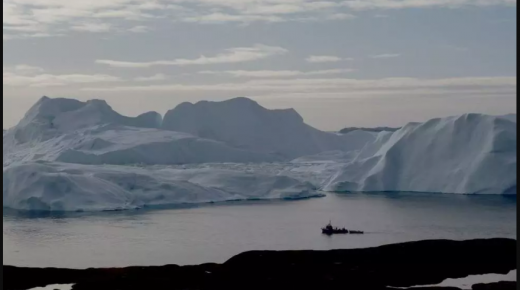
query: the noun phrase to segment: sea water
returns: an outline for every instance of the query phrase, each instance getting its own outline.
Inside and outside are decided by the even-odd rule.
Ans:
[[[320,250],[369,247],[392,243],[428,239],[453,239],[457,240],[499,237],[516,238],[516,197],[455,195],[449,194],[391,193],[367,194],[353,193],[349,194],[329,194],[323,198],[289,201],[232,202],[210,205],[172,207],[165,209],[149,209],[123,212],[51,214],[12,212],[4,209],[3,222],[3,245],[4,265],[77,268],[98,267],[115,267],[135,265],[196,264],[211,262],[221,263],[235,255],[248,250],[287,250],[310,249]],[[322,235],[320,228],[330,221],[335,226],[365,231],[365,235]]]

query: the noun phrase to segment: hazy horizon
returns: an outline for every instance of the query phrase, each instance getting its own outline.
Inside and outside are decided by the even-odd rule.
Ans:
[[[516,19],[516,0],[449,0],[445,1],[387,0],[348,1],[340,0],[311,1],[307,0],[162,0],[141,2],[132,0],[82,1],[52,0],[4,0],[3,5],[3,127],[13,127],[41,96],[76,98],[80,100],[105,99],[119,113],[132,116],[148,111],[156,111],[163,114],[181,102],[216,101],[238,97],[250,97],[266,108],[295,108],[308,124],[323,130],[336,130],[346,127],[400,126],[408,122],[467,113],[483,113],[495,115],[516,113]]]

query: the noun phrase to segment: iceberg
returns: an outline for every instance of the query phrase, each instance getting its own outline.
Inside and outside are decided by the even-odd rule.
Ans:
[[[111,165],[83,165],[40,161],[4,168],[3,177],[3,206],[9,208],[36,211],[101,211],[134,209],[146,207],[245,200],[298,199],[323,196],[323,194],[317,192],[312,184],[284,176],[257,174],[221,169],[187,169],[156,166],[148,167],[117,166]]]
[[[361,149],[366,143],[374,140],[375,135],[370,132],[360,131],[345,135],[320,131],[304,123],[303,119],[294,109],[278,110],[269,110],[262,107],[258,103],[246,98],[237,98],[221,102],[213,102],[203,101],[195,104],[187,103],[181,104],[174,109],[167,112],[162,125],[162,129],[188,133],[203,138],[221,141],[233,147],[245,149],[249,151],[276,155],[285,160],[289,160],[303,156],[316,154],[326,151],[338,150],[347,151]]]
[[[168,131],[159,129],[161,116],[156,113],[146,113],[135,118],[125,117],[118,114],[104,101],[96,100],[85,102],[66,99],[50,99],[44,96],[29,111],[18,125],[3,134],[3,162],[4,166],[38,160],[85,164],[115,164],[119,165],[138,164],[174,164],[220,162],[271,162],[281,160],[273,155],[252,152],[231,147],[219,141],[206,139],[184,133]]]
[[[152,206],[263,199],[294,199],[322,196],[322,192],[361,192],[400,191],[469,194],[516,194],[516,114],[497,116],[474,114],[435,119],[422,123],[412,123],[395,130],[386,130],[357,128],[339,133],[324,132],[305,124],[302,117],[294,110],[268,110],[246,97],[219,102],[182,103],[163,117],[154,111],[134,117],[121,116],[102,100],[81,101],[70,99],[54,99],[42,97],[15,127],[3,131],[3,193],[4,207],[26,210],[63,211],[93,211],[131,209]]]
[[[479,114],[467,114],[460,116],[434,119],[423,123],[411,123],[390,135],[386,134],[377,141],[359,152],[357,156],[347,163],[331,178],[323,189],[327,191],[353,191],[370,192],[393,191],[426,192],[472,194],[516,194],[516,121],[512,121],[512,116],[490,116]]]
[[[294,199],[321,196],[309,182],[294,179],[289,177],[232,170],[199,168],[188,170],[172,166],[180,164],[235,163],[259,163],[280,161],[281,157],[271,154],[250,151],[230,146],[220,141],[203,138],[185,133],[161,129],[162,117],[153,111],[134,118],[122,116],[113,110],[105,101],[95,100],[84,102],[67,99],[51,99],[44,96],[31,108],[17,126],[3,132],[3,193],[4,207],[26,210],[51,211],[94,211],[128,209],[150,206],[260,199]]]

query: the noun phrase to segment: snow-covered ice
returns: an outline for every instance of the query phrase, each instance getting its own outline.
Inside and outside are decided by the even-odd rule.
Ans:
[[[462,116],[434,119],[421,124],[412,123],[360,151],[358,157],[347,163],[333,176],[323,189],[327,191],[395,191],[486,194],[516,194],[516,122],[512,122],[509,118],[474,114],[467,114]]]
[[[321,196],[311,183],[300,181],[291,177],[250,173],[224,169],[206,168],[185,169],[160,166],[142,167],[107,165],[101,166],[41,162],[29,163],[4,168],[3,179],[3,203],[5,207],[27,210],[54,211],[94,211],[132,209],[148,206],[157,206],[217,202],[241,200],[274,199],[297,199]]]
[[[244,97],[221,102],[184,103],[167,113],[163,119],[158,113],[150,112],[134,118],[119,115],[105,101],[95,100],[84,102],[66,99],[52,99],[44,97],[31,108],[17,126],[3,132],[4,206],[23,210],[55,210],[78,211],[128,209],[147,206],[257,199],[289,199],[319,196],[321,191],[407,191],[474,194],[516,194],[516,115],[496,116],[473,114],[436,119],[423,123],[411,123],[394,132],[355,130],[341,134],[320,131],[304,123],[302,117],[294,110],[268,110]]]

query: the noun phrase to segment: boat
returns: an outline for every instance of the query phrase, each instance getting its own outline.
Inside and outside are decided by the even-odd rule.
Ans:
[[[334,228],[329,220],[329,224],[326,227],[322,228],[322,234],[329,235],[329,236],[335,234],[364,234],[364,232],[362,231],[349,230],[344,228]]]

